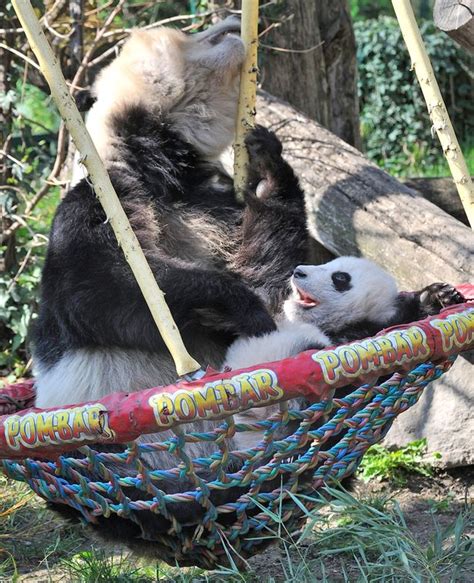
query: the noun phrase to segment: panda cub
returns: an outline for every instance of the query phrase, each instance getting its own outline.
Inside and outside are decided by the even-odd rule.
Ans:
[[[367,259],[347,256],[338,258],[323,265],[300,265],[294,271],[290,280],[291,294],[284,303],[277,330],[260,337],[239,338],[227,350],[225,365],[233,370],[294,356],[305,350],[322,348],[371,336],[392,325],[412,322],[436,313],[444,306],[462,302],[464,298],[449,284],[435,283],[417,292],[409,293],[399,293],[395,279],[379,266]],[[251,409],[235,416],[236,423],[242,423],[262,420],[278,410],[278,404],[270,407]],[[237,433],[236,444],[239,449],[246,449],[255,444],[262,434],[254,432]],[[290,401],[290,408],[300,408],[296,401]]]

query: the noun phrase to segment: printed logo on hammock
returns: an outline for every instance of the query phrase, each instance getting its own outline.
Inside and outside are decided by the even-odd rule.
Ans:
[[[474,337],[474,311],[472,309],[462,313],[454,314],[448,316],[443,319],[434,319],[430,321],[430,326],[438,330],[441,334],[443,350],[449,352],[455,347],[462,348],[472,341]]]
[[[225,379],[221,379],[208,383],[192,391],[186,390],[179,390],[173,393],[162,393],[154,395],[149,399],[149,403],[153,410],[157,424],[162,427],[170,426],[173,421],[189,421],[201,418],[205,419],[212,415],[232,414],[240,407],[246,407],[277,400],[285,393],[278,385],[277,375],[272,371],[267,369],[262,369],[244,373]]]
[[[85,440],[95,441],[99,438],[108,440],[113,439],[114,434],[108,425],[107,409],[101,404],[97,404],[35,413],[29,413],[23,416],[15,415],[9,416],[5,422],[5,435],[8,446],[12,449],[19,450],[21,446],[32,448],[48,445],[54,445],[62,443],[73,443]]]
[[[415,326],[404,330],[395,330],[382,336],[356,342],[330,350],[323,350],[315,353],[311,356],[321,367],[325,382],[332,385],[342,377],[347,378],[355,378],[372,371],[390,367],[397,364],[401,365],[423,359],[430,354],[430,350],[424,330]]]

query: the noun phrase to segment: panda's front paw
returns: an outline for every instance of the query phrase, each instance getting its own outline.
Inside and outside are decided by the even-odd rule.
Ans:
[[[265,165],[270,160],[274,161],[280,159],[282,152],[282,144],[275,134],[275,133],[260,125],[258,125],[248,133],[245,139],[245,143],[249,156],[251,165],[255,163]]]
[[[446,283],[440,282],[429,285],[420,292],[420,305],[427,314],[435,314],[445,307],[458,304],[465,302],[465,298],[461,293],[457,291],[455,287]]]
[[[283,202],[286,204],[292,202],[296,204],[298,210],[303,210],[304,202],[304,195],[294,171],[282,156],[282,145],[275,133],[261,126],[256,126],[247,136],[245,142],[249,156],[248,177],[246,192],[246,199],[250,204],[255,203],[257,207],[262,208],[256,201],[263,201],[265,209],[270,207],[274,201],[279,208]]]

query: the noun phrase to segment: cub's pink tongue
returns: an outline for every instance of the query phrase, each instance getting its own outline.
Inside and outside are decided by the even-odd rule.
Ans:
[[[298,301],[302,306],[307,307],[316,307],[320,302],[303,292],[299,289],[297,289],[297,290],[299,297]]]

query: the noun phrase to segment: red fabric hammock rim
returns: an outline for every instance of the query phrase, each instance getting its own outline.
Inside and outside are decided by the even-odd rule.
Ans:
[[[356,382],[360,385],[374,380],[379,376],[413,369],[419,364],[427,361],[438,362],[464,351],[474,348],[474,306],[470,302],[445,309],[438,315],[408,325],[391,327],[374,337],[322,350],[310,350],[293,357],[236,371],[217,372],[210,369],[200,381],[180,382],[164,387],[151,388],[132,393],[112,393],[101,399],[62,408],[46,409],[28,408],[34,404],[34,381],[28,381],[0,389],[0,413],[5,413],[0,418],[0,458],[8,459],[35,458],[53,458],[82,445],[97,443],[125,443],[134,440],[142,434],[158,432],[201,419],[224,419],[235,413],[254,407],[261,407],[302,396],[312,401],[330,398],[335,389]],[[464,290],[468,298],[474,296],[474,286],[465,286]]]

